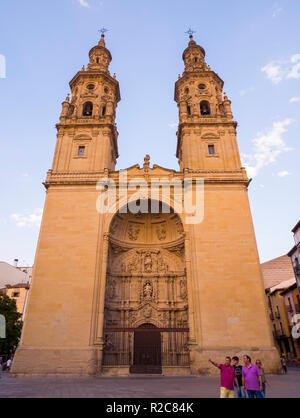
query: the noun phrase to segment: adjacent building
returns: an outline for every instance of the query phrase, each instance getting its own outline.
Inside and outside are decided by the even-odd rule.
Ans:
[[[300,221],[299,221],[292,230],[294,237],[295,244],[294,246],[288,254],[291,260],[293,267],[295,275],[298,291],[299,296],[300,294]]]
[[[274,341],[277,348],[280,354],[284,354],[288,359],[296,358],[300,358],[300,339],[293,338],[292,333],[292,329],[295,324],[293,320],[294,316],[300,312],[299,296],[293,269],[290,259],[287,254],[266,262],[261,265],[263,274],[268,310]]]
[[[22,314],[22,318],[24,321],[25,316],[28,297],[32,273],[32,267],[17,267],[17,260],[15,260],[13,266],[5,262],[0,262],[0,293],[5,294],[16,301],[17,308],[18,312]]]

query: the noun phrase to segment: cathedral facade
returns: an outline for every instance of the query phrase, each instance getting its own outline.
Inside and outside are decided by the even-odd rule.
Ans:
[[[173,375],[195,375],[214,372],[208,362],[210,357],[221,362],[225,356],[246,354],[262,360],[267,371],[277,371],[279,362],[268,321],[259,261],[247,191],[250,182],[241,164],[230,100],[223,92],[223,80],[205,63],[205,51],[191,37],[183,56],[185,70],[175,83],[175,98],[179,112],[177,144],[178,171],[150,164],[150,157],[146,155],[144,163],[116,172],[115,167],[118,156],[118,133],[115,121],[117,105],[120,100],[119,82],[108,72],[112,57],[102,34],[100,42],[89,52],[89,65],[77,73],[70,83],[71,93],[63,103],[60,121],[57,125],[57,140],[53,163],[45,181],[46,199],[38,244],[26,317],[20,344],[15,356],[12,371],[13,375],[126,375],[138,373]],[[185,201],[193,194],[200,196],[201,213],[192,220]],[[99,196],[108,190],[116,201],[109,203],[107,211],[99,210]],[[189,193],[181,193],[180,187],[189,184]],[[167,195],[162,186],[172,184]],[[152,184],[159,185],[154,196]]]

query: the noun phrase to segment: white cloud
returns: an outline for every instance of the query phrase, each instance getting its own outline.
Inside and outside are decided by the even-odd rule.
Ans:
[[[291,57],[291,60],[292,66],[290,69],[288,74],[287,75],[287,79],[293,78],[295,79],[299,79],[300,77],[300,54],[296,54]]]
[[[261,189],[262,188],[265,188],[264,184],[260,184]]]
[[[248,173],[249,177],[255,177],[262,168],[270,164],[275,162],[280,154],[287,151],[291,150],[291,148],[288,148],[281,136],[287,131],[286,127],[290,125],[293,121],[290,119],[285,119],[285,120],[274,123],[272,129],[263,133],[258,133],[256,138],[252,140],[254,147],[254,152],[251,154],[246,154],[242,155],[243,161]]]
[[[270,79],[272,83],[276,84],[280,83],[284,79],[300,79],[300,54],[294,54],[289,60],[285,61],[273,61],[269,63],[260,70],[265,73],[268,79]]]
[[[261,71],[266,73],[268,79],[269,79],[273,82],[271,83],[277,84],[281,82],[284,77],[284,75],[285,73],[280,64],[276,64],[275,62],[271,62],[261,69]]]
[[[168,125],[170,128],[175,130],[176,128],[177,130],[178,124],[176,121],[175,123],[171,123]]]
[[[292,103],[300,102],[300,97],[292,97],[289,102]]]
[[[283,10],[283,9],[282,7],[278,7],[274,6],[276,7],[273,11],[272,17],[275,18],[280,15]]]
[[[88,2],[85,0],[78,0],[79,4],[84,7],[89,8],[90,7]]]
[[[280,177],[285,177],[291,175],[291,173],[287,171],[281,171],[276,174]]]
[[[38,208],[34,210],[34,212],[28,215],[14,214],[11,215],[11,219],[13,219],[16,223],[18,227],[29,227],[34,226],[39,227],[41,222],[42,214],[43,210],[40,208]]]

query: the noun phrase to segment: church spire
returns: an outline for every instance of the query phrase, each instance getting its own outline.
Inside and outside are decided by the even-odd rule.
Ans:
[[[190,37],[188,46],[183,53],[183,58],[185,69],[175,84],[175,100],[178,104],[179,116],[177,155],[181,169],[197,170],[201,169],[206,170],[241,169],[241,164],[235,137],[237,124],[233,119],[231,108],[231,103],[227,96],[223,96],[224,81],[205,63],[205,49],[196,43],[190,29],[189,33]]]
[[[62,110],[59,124],[57,124],[58,136],[57,149],[65,149],[62,153],[56,151],[53,164],[53,172],[60,172],[64,171],[77,172],[114,170],[118,153],[118,133],[116,123],[116,111],[120,96],[119,84],[115,76],[110,75],[108,68],[112,58],[110,51],[106,47],[103,32],[97,45],[92,48],[89,53],[89,63],[86,70],[84,66],[73,78],[70,83],[71,93],[62,104]]]
[[[110,64],[112,60],[112,57],[110,52],[106,47],[105,40],[105,36],[103,32],[97,46],[95,46],[90,50],[89,55],[90,61],[88,66],[88,70],[95,70],[99,71],[99,70],[107,73],[110,74],[108,69]]]
[[[199,71],[204,70],[206,69],[205,56],[205,51],[201,46],[197,44],[193,38],[194,37],[191,33],[189,37],[190,39],[188,46],[183,53],[183,58],[185,66],[185,71],[188,72]]]

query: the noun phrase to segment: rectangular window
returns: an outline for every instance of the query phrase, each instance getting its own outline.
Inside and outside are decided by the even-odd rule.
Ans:
[[[209,155],[214,155],[215,153],[215,149],[214,145],[209,145],[208,147]]]
[[[16,298],[19,297],[20,293],[18,292],[13,292],[13,293],[12,297]]]
[[[85,154],[85,146],[79,146],[78,149],[78,155],[79,157],[83,157]]]

